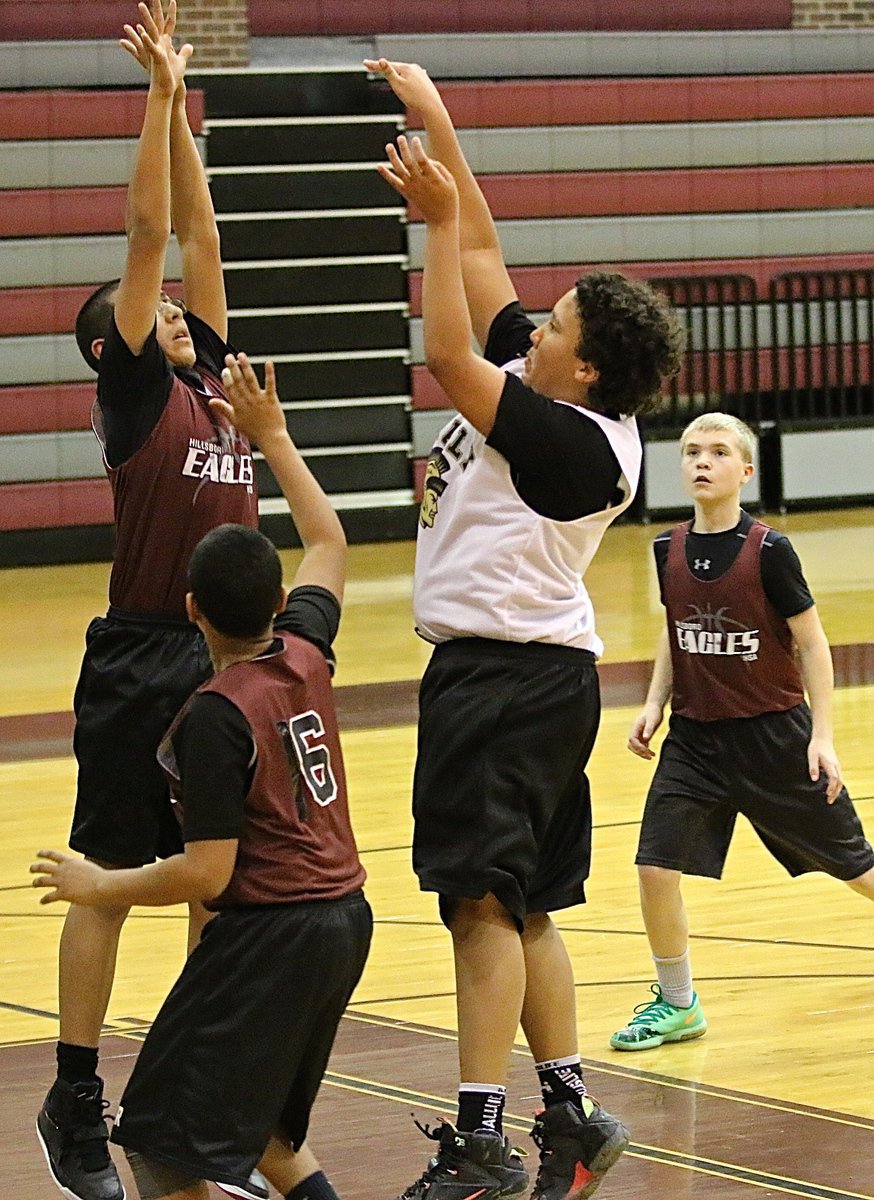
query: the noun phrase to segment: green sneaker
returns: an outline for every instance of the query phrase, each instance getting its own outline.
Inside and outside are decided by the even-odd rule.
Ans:
[[[658,985],[654,984],[651,989],[656,999],[638,1006],[629,1024],[611,1037],[610,1044],[614,1049],[625,1051],[639,1051],[657,1047],[666,1042],[677,1042],[698,1038],[707,1031],[707,1023],[696,992],[689,1008],[674,1006],[663,999]]]

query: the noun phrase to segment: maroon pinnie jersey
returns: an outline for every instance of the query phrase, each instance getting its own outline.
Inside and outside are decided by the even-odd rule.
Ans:
[[[233,875],[225,891],[207,906],[212,909],[249,905],[336,899],[359,889],[367,876],[360,862],[349,817],[345,774],[328,664],[322,652],[310,641],[286,632],[277,634],[283,644],[282,650],[230,666],[202,685],[197,693],[217,693],[237,707],[249,725],[255,745],[253,781],[244,802],[244,818]],[[180,779],[171,742],[185,707],[163,741],[158,754],[184,827],[185,779]]]
[[[258,509],[251,448],[247,440],[209,407],[209,398],[176,376],[163,412],[145,443],[121,465],[113,469],[103,460],[112,487],[117,538],[108,595],[111,605],[126,610],[184,617],[188,564],[194,548],[206,533],[225,522],[257,527]],[[211,395],[225,397],[220,381],[198,363],[197,369]],[[101,445],[105,447],[99,404],[92,408],[92,423]]]
[[[787,623],[768,601],[761,580],[761,548],[769,528],[760,522],[754,522],[734,563],[722,576],[712,580],[696,580],[686,561],[685,540],[692,523],[687,522],[673,529],[663,581],[673,674],[672,712],[700,721],[756,716],[766,712],[785,711],[803,701],[805,692],[795,659],[792,635]]]

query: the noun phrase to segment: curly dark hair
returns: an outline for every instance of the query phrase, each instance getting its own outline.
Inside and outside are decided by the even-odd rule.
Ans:
[[[686,340],[685,329],[664,295],[656,292],[646,283],[632,280],[617,272],[597,271],[582,277],[576,283],[576,302],[582,328],[582,336],[577,352],[579,358],[592,364],[599,371],[599,379],[589,387],[588,398],[593,408],[606,413],[627,414],[648,412],[658,405],[662,380],[676,374],[680,368]]]

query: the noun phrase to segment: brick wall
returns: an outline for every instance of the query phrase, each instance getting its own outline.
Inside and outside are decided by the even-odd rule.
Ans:
[[[793,28],[840,28],[869,26],[874,27],[874,0],[793,0]]]
[[[210,67],[234,67],[247,66],[249,62],[248,0],[180,0],[175,41],[177,45],[189,40],[195,47],[191,70]]]

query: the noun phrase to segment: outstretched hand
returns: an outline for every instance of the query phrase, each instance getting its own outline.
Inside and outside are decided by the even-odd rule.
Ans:
[[[30,873],[36,877],[32,881],[32,887],[50,889],[39,900],[43,905],[58,901],[63,901],[92,906],[99,903],[99,884],[104,869],[85,859],[71,857],[55,850],[39,850],[37,854],[38,861],[31,864]]]
[[[419,138],[415,136],[410,143],[402,134],[397,140],[397,149],[391,142],[385,146],[389,164],[379,164],[378,169],[383,178],[406,199],[416,205],[427,223],[433,225],[443,224],[456,219],[458,212],[458,192],[452,174],[442,163],[428,157]]]
[[[250,440],[258,443],[262,448],[265,441],[278,436],[287,436],[287,426],[276,388],[274,364],[269,359],[265,364],[265,387],[261,387],[248,357],[243,352],[235,356],[229,354],[225,359],[225,366],[222,372],[222,382],[229,400],[214,398],[210,400],[210,406],[222,415]]]
[[[437,88],[428,75],[427,71],[418,64],[394,61],[381,58],[377,60],[364,60],[364,66],[372,73],[382,75],[397,96],[407,107],[422,111],[436,104],[443,108],[443,101]]]
[[[184,44],[177,53],[171,40],[175,31],[177,12],[176,0],[169,0],[166,16],[163,11],[161,0],[151,0],[148,4],[144,2],[137,4],[142,21],[135,26],[127,24],[123,27],[126,35],[119,43],[150,75],[154,81],[166,91],[174,92],[183,79],[187,63],[193,52],[193,48],[190,43]]]

